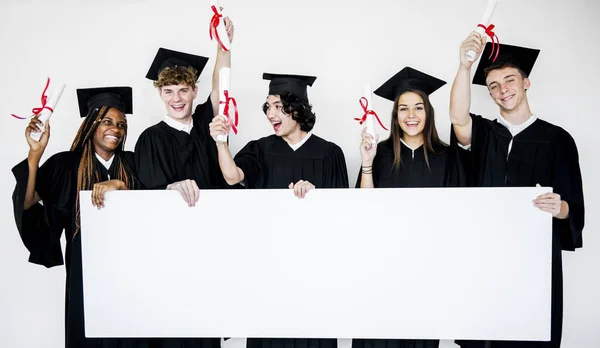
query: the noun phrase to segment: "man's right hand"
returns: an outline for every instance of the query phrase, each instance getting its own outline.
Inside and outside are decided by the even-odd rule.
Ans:
[[[36,114],[31,120],[26,129],[25,134],[27,142],[30,148],[31,152],[41,155],[44,151],[48,143],[50,135],[50,128],[49,119],[46,123],[45,129],[40,138],[38,142],[30,137],[31,132],[41,132],[42,123],[39,119],[40,114]]]
[[[486,36],[482,37],[478,32],[474,31],[462,42],[460,49],[460,61],[461,67],[469,69],[479,58],[482,52],[486,42],[487,38]],[[469,50],[476,51],[475,58],[472,62],[467,59],[466,55]]]
[[[182,181],[181,181],[170,184],[165,188],[168,190],[174,190],[179,191],[186,203],[191,207],[195,206],[195,204],[199,198],[199,188],[194,180],[187,179]]]

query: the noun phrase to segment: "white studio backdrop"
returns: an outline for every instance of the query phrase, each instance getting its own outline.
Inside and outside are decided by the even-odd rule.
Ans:
[[[61,347],[63,342],[64,290],[64,267],[49,269],[27,263],[28,256],[15,227],[10,197],[15,184],[10,169],[27,155],[28,148],[23,134],[27,123],[10,117],[11,113],[27,115],[31,108],[37,106],[47,76],[68,84],[52,120],[52,136],[44,157],[68,149],[79,126],[75,89],[95,86],[128,85],[134,87],[134,114],[128,118],[129,132],[126,148],[132,150],[138,136],[147,127],[160,121],[164,114],[164,107],[150,81],[144,78],[158,48],[164,47],[207,56],[211,58],[200,78],[198,103],[204,101],[210,91],[216,46],[208,37],[208,24],[211,14],[207,1],[141,1],[129,0],[83,1],[1,0],[0,5],[0,66],[4,68],[0,108],[2,163],[0,256],[0,345],[8,347]],[[317,75],[318,79],[308,93],[317,115],[316,134],[341,146],[346,156],[351,186],[355,183],[360,161],[358,146],[361,127],[352,118],[361,116],[358,102],[364,83],[370,83],[374,89],[406,65],[446,80],[448,84],[430,96],[436,111],[436,123],[442,139],[449,139],[448,107],[450,86],[457,70],[459,44],[476,25],[486,5],[485,0],[422,0],[321,1],[221,0],[222,4],[234,22],[236,31],[232,51],[232,95],[237,99],[240,112],[239,134],[230,138],[231,149],[235,153],[250,140],[271,134],[271,129],[261,110],[269,83],[261,79],[263,72],[291,73]],[[600,264],[597,212],[600,170],[592,152],[598,130],[597,111],[600,45],[594,34],[600,30],[596,18],[600,12],[600,4],[593,0],[554,1],[534,0],[499,0],[493,19],[500,42],[542,49],[531,76],[532,86],[528,93],[532,109],[538,117],[561,126],[571,133],[578,146],[583,176],[587,215],[583,249],[573,253],[564,253],[564,301],[563,348],[600,346],[600,283],[596,269]],[[493,118],[497,116],[497,108],[483,87],[473,86],[472,111]],[[374,96],[374,108],[387,126],[390,122],[391,102]],[[388,135],[378,128],[381,139]]]

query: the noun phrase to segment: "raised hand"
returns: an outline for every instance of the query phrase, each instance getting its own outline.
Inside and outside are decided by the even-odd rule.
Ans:
[[[214,141],[218,143],[217,137],[220,135],[228,135],[230,126],[228,121],[223,117],[225,116],[218,115],[213,118],[213,119],[209,124],[209,126],[210,134]]]
[[[38,142],[30,137],[30,135],[33,131],[37,133],[41,132],[42,123],[39,119],[39,113],[32,118],[25,131],[25,135],[26,139],[31,151],[37,153],[42,154],[47,146],[50,135],[50,125],[48,120],[47,122],[43,133]]]
[[[482,37],[478,32],[474,31],[461,43],[460,50],[460,65],[466,68],[470,68],[474,62],[478,60],[482,52],[486,42],[487,38],[486,36]],[[466,53],[471,50],[475,52],[475,58],[472,62],[467,59]]]
[[[362,131],[361,135],[362,137],[360,145],[360,148],[362,163],[363,166],[371,166],[375,157],[377,151],[378,135],[375,136],[375,140],[369,133],[366,132],[366,126]]]

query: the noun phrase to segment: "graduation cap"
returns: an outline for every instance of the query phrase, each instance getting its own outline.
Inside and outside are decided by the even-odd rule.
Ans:
[[[270,80],[269,89],[269,95],[281,95],[288,92],[298,97],[301,97],[308,100],[307,91],[307,86],[312,86],[317,77],[313,76],[295,75],[284,74],[264,73],[262,78],[265,80]]]
[[[485,47],[481,55],[482,58],[479,63],[473,78],[473,84],[487,86],[486,81],[485,69],[492,66],[498,66],[504,63],[509,63],[515,65],[525,73],[527,78],[530,73],[541,50],[504,44],[500,44],[500,52],[495,62],[488,58],[492,49],[492,43],[488,42]]]
[[[373,93],[375,94],[389,100],[394,101],[398,96],[407,91],[412,90],[419,90],[429,95],[441,87],[446,84],[446,82],[417,70],[410,67],[405,67],[382,85]]]
[[[100,87],[98,88],[77,89],[77,96],[79,105],[80,117],[86,117],[89,111],[90,110],[104,106],[117,108],[125,114],[133,114],[132,87]]]
[[[159,75],[162,70],[168,67],[172,68],[177,67],[192,67],[197,70],[196,80],[198,79],[209,58],[176,51],[167,49],[160,47],[157,53],[146,76],[149,80],[157,81]]]

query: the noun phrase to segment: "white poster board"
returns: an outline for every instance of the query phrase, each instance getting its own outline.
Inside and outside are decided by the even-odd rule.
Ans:
[[[551,216],[533,207],[532,201],[538,194],[548,192],[548,188],[434,188],[428,189],[322,189],[309,192],[304,200],[296,198],[290,190],[202,190],[198,204],[190,209],[177,191],[120,191],[107,193],[103,210],[92,207],[89,191],[80,193],[86,336],[91,337],[264,337],[493,339],[500,340],[548,340],[550,336],[551,252]]]

